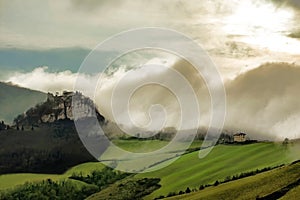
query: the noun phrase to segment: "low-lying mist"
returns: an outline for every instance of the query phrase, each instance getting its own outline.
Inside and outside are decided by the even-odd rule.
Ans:
[[[300,102],[299,104],[300,95],[299,91],[300,85],[300,66],[287,63],[266,63],[256,68],[239,75],[234,80],[228,80],[225,84],[227,99],[227,110],[224,129],[232,132],[240,131],[247,132],[250,137],[254,139],[277,139],[281,140],[286,137],[291,138],[300,138]],[[173,92],[167,88],[156,84],[149,84],[144,86],[139,87],[132,95],[128,105],[114,114],[121,115],[129,110],[131,118],[137,126],[141,126],[146,127],[152,120],[157,121],[163,120],[165,127],[173,127],[180,128],[179,123],[189,123],[190,119],[181,119],[181,103]],[[96,80],[98,76],[90,77],[69,72],[52,73],[47,72],[45,68],[40,68],[29,73],[23,74],[15,74],[11,77],[8,80],[21,86],[48,92],[67,90],[73,90],[72,85],[78,76],[84,76],[86,81]],[[200,108],[200,127],[208,127],[211,113],[210,96],[204,80],[197,72],[192,65],[182,59],[173,64],[170,68],[178,71],[187,81],[193,89],[196,95]],[[103,76],[103,85],[97,89],[95,100],[102,114],[109,120],[114,121],[114,118],[110,108],[113,91],[117,83],[127,72],[121,67],[112,74]],[[163,81],[168,78],[168,70],[163,70],[154,71],[142,74],[127,81],[123,81],[121,87],[125,92],[127,87],[132,87],[136,81],[147,80],[151,75]],[[174,87],[180,90],[182,87],[178,82],[174,82]],[[154,109],[153,105],[161,105]]]

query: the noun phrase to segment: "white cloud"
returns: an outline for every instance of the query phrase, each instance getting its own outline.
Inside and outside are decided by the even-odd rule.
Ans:
[[[190,37],[203,46],[218,65],[224,79],[233,78],[241,71],[248,70],[268,61],[295,62],[300,64],[300,40],[286,36],[299,28],[298,19],[300,15],[297,10],[273,0],[258,0],[232,1],[214,0],[201,3],[197,0],[184,1],[178,0],[163,0],[158,2],[122,0],[102,1],[89,0],[85,1],[70,0],[66,1],[46,1],[32,0],[24,2],[18,1],[1,1],[0,21],[1,25],[0,34],[0,42],[2,46],[45,49],[56,47],[80,46],[92,49],[101,42],[109,37],[122,31],[134,28],[151,26],[171,28],[180,31]],[[286,1],[292,5],[296,5],[295,1]]]
[[[108,37],[120,31],[141,26],[165,26],[179,30],[193,38],[207,49],[219,67],[224,79],[229,81],[237,76],[240,76],[228,84],[229,97],[227,126],[252,131],[262,131],[268,134],[279,134],[289,126],[295,126],[298,119],[297,114],[290,111],[299,107],[295,99],[297,91],[292,85],[298,84],[296,79],[291,83],[276,74],[269,75],[262,79],[257,78],[263,74],[265,68],[260,67],[255,71],[248,71],[267,61],[284,61],[300,63],[300,48],[299,41],[286,37],[287,33],[297,27],[299,14],[285,6],[276,7],[268,1],[249,0],[245,1],[230,1],[214,0],[202,4],[195,0],[190,1],[164,0],[155,3],[140,1],[119,0],[107,1],[49,1],[47,2],[35,0],[31,1],[1,1],[0,24],[0,43],[5,46],[46,48],[72,46],[83,46],[92,48]],[[47,71],[47,67],[40,67],[28,73],[15,73],[6,80],[22,86],[46,92],[53,92],[65,90],[72,90],[77,79],[82,79],[88,90],[90,85],[97,82],[97,76],[91,77],[68,71],[52,73]],[[104,108],[109,106],[111,92],[116,82],[124,74],[123,67],[112,77],[104,77],[107,85],[101,89],[102,95],[99,101]],[[140,104],[149,104],[165,97],[163,92],[159,91],[154,98],[136,100]],[[285,90],[292,87],[294,89],[287,93],[279,90],[270,84],[277,80],[286,81],[282,83]],[[185,69],[181,71],[190,80],[196,79],[191,71]],[[277,66],[283,72],[294,71],[294,68]],[[287,1],[294,5],[297,1]],[[198,94],[199,99],[206,96]],[[206,98],[203,105],[208,105]],[[200,85],[194,85],[197,89]],[[89,90],[88,95],[93,93]],[[209,112],[208,107],[205,112]],[[251,78],[250,82],[247,78]]]
[[[253,138],[257,133],[263,138],[277,138],[281,139],[285,137],[299,137],[299,131],[300,113],[298,110],[300,97],[298,92],[300,85],[300,67],[294,65],[283,63],[269,63],[244,73],[240,75],[235,79],[226,83],[227,98],[227,112],[225,128],[229,130],[242,131],[247,131]],[[137,124],[146,125],[149,121],[150,114],[154,114],[153,116],[167,117],[166,126],[177,126],[180,119],[180,108],[175,96],[167,90],[156,85],[151,85],[140,88],[132,97],[129,103],[132,115]],[[52,73],[47,71],[47,67],[40,67],[28,73],[17,73],[11,76],[8,80],[21,86],[46,92],[53,92],[73,89],[74,84],[78,77],[82,80],[81,85],[86,94],[93,98],[94,90],[91,90],[98,81],[99,76],[93,76],[81,75],[68,71]],[[200,103],[201,117],[201,125],[207,125],[210,118],[210,97],[208,93],[204,82],[187,63],[179,61],[171,67],[179,71],[189,82],[196,92],[197,97]],[[103,85],[97,88],[95,95],[95,100],[101,112],[109,119],[114,119],[110,108],[113,90],[118,83],[126,73],[125,66],[110,75],[103,74]],[[148,72],[131,79],[122,82],[121,88],[125,91],[137,81],[151,77],[154,72]],[[163,113],[149,113],[151,106],[161,104],[166,115],[160,115]],[[163,71],[155,72],[158,79],[164,80],[169,76]],[[181,87],[178,83],[174,82],[174,87],[180,89]],[[126,105],[123,111],[121,109],[119,115],[126,111]]]
[[[51,47],[82,46],[92,48],[105,39],[118,32],[138,27],[153,26],[172,28],[176,29],[196,39],[207,48],[218,46],[228,40],[227,36],[240,34],[253,37],[253,31],[255,29],[271,31],[278,33],[291,31],[290,23],[295,22],[292,26],[298,25],[297,19],[294,20],[291,9],[283,6],[277,7],[268,1],[264,0],[230,1],[214,0],[201,3],[197,0],[184,1],[178,0],[162,0],[158,2],[122,0],[100,1],[91,0],[85,1],[70,0],[66,1],[44,1],[32,0],[24,2],[20,0],[15,1],[2,1],[0,14],[1,18],[0,40],[2,45],[6,46],[47,48]],[[260,13],[258,16],[253,13]],[[281,30],[277,30],[279,26]]]
[[[70,71],[58,72],[55,73],[47,72],[48,66],[43,66],[45,67],[39,67],[33,70],[32,72],[24,73],[17,72],[10,77],[5,81],[10,82],[11,82],[20,86],[37,90],[45,92],[50,92],[54,93],[58,91],[68,90],[72,90],[73,86],[78,74],[75,73],[75,74]]]

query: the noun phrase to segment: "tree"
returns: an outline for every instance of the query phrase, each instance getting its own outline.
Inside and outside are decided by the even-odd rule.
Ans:
[[[21,114],[19,115],[15,118],[13,122],[15,122],[13,123],[17,125],[21,123],[22,123],[22,122],[24,119],[24,114]]]
[[[185,193],[190,193],[191,191],[189,187],[187,187],[185,191]]]
[[[215,181],[214,186],[218,186],[219,185],[219,181],[217,181],[219,180]]]
[[[283,144],[288,144],[289,143],[289,139],[287,138],[285,138],[283,142]]]
[[[287,138],[285,138],[282,144],[286,149],[287,147],[287,146],[289,143],[289,139]]]

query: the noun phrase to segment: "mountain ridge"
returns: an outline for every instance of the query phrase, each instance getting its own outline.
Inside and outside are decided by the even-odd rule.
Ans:
[[[0,120],[2,120],[9,124],[10,122],[11,124],[13,120],[18,114],[22,113],[29,108],[45,100],[47,96],[45,93],[18,86],[11,83],[0,82]]]

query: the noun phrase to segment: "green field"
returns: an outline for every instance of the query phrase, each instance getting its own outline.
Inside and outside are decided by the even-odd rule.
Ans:
[[[149,152],[159,149],[168,144],[168,141],[152,140],[113,140],[112,142],[119,147],[120,147],[125,150],[132,152],[136,152],[140,153]]]
[[[194,152],[183,156],[170,165],[160,170],[143,174],[138,174],[137,177],[156,177],[161,178],[161,183],[162,187],[158,190],[155,191],[147,197],[150,199],[162,195],[166,196],[171,192],[179,192],[180,190],[184,190],[188,187],[193,188],[199,188],[200,185],[211,184],[218,180],[223,180],[228,176],[236,175],[242,172],[246,172],[264,168],[264,167],[275,166],[285,163],[289,163],[297,159],[297,158],[292,155],[289,149],[285,149],[281,144],[267,143],[255,143],[257,144],[241,145],[217,145],[208,156],[202,159],[198,159],[198,152]]]
[[[88,174],[92,171],[95,170],[99,170],[103,169],[104,165],[98,162],[99,163],[86,163],[75,166],[70,169],[63,174],[57,175],[59,174],[40,174],[24,173],[14,174],[0,175],[0,190],[3,190],[12,188],[18,185],[21,185],[27,182],[35,182],[44,180],[48,179],[57,180],[62,180],[66,179],[74,173],[76,172],[77,173],[81,172],[84,174]]]
[[[300,186],[299,186],[295,188],[294,188],[291,190],[285,195],[281,198],[279,199],[282,200],[286,200],[299,199],[300,195]]]
[[[290,145],[286,148],[280,143],[263,142],[265,143],[259,143],[244,145],[217,145],[208,156],[202,159],[198,158],[198,151],[193,151],[182,156],[170,165],[157,171],[147,173],[143,173],[135,175],[136,179],[147,178],[161,178],[160,184],[162,187],[145,198],[152,199],[161,195],[167,196],[170,192],[174,192],[178,193],[181,189],[183,191],[188,187],[192,189],[197,188],[201,185],[212,184],[217,180],[223,180],[228,176],[238,175],[242,172],[247,172],[268,167],[277,166],[284,163],[290,163],[295,160],[299,159],[299,155],[293,152],[298,145]],[[65,180],[75,172],[87,174],[96,169],[102,169],[104,165],[100,163],[86,163],[74,167],[70,169],[63,174],[59,175],[43,174],[16,174],[0,175],[0,190],[4,190],[24,183],[44,180],[50,178],[54,180]],[[168,142],[155,140],[138,142],[135,140],[118,140],[113,142],[122,148],[132,152],[151,151],[164,146]],[[201,146],[201,141],[193,143],[190,148],[196,148]],[[289,192],[291,196],[300,191],[299,187]],[[155,167],[166,164],[162,163]],[[203,191],[210,189],[208,188]]]
[[[169,143],[169,141],[155,140],[113,140],[113,143],[118,146],[125,150],[132,152],[139,152],[137,153],[150,152],[159,149],[163,147]],[[197,148],[201,146],[202,142],[203,141],[194,141],[190,146],[189,148]]]
[[[187,194],[175,196],[167,199],[173,200],[178,199],[189,200],[212,199],[256,199],[256,197],[264,197],[277,191],[298,180],[300,173],[300,163],[296,163],[291,165],[282,167],[266,172],[234,181],[222,184],[218,186],[212,186],[200,191],[194,192]],[[300,191],[300,186],[299,186],[289,191],[280,199],[294,200],[292,199],[299,199]]]
[[[167,161],[176,157],[185,152],[186,146],[188,147],[190,143],[182,142],[176,142],[176,148],[161,151],[162,147],[167,146],[168,141],[154,140],[139,140],[133,139],[131,140],[115,140],[112,142],[120,148],[116,148],[111,146],[101,155],[100,160],[104,163],[108,165],[112,164],[117,165],[119,170],[124,171],[136,173],[149,169],[150,166],[157,165],[157,163],[161,163],[165,164]],[[200,148],[202,141],[194,141],[189,148],[190,151],[196,148]],[[134,155],[128,155],[128,153],[134,153]],[[147,152],[151,152],[150,154]],[[161,167],[164,165],[160,165]]]

